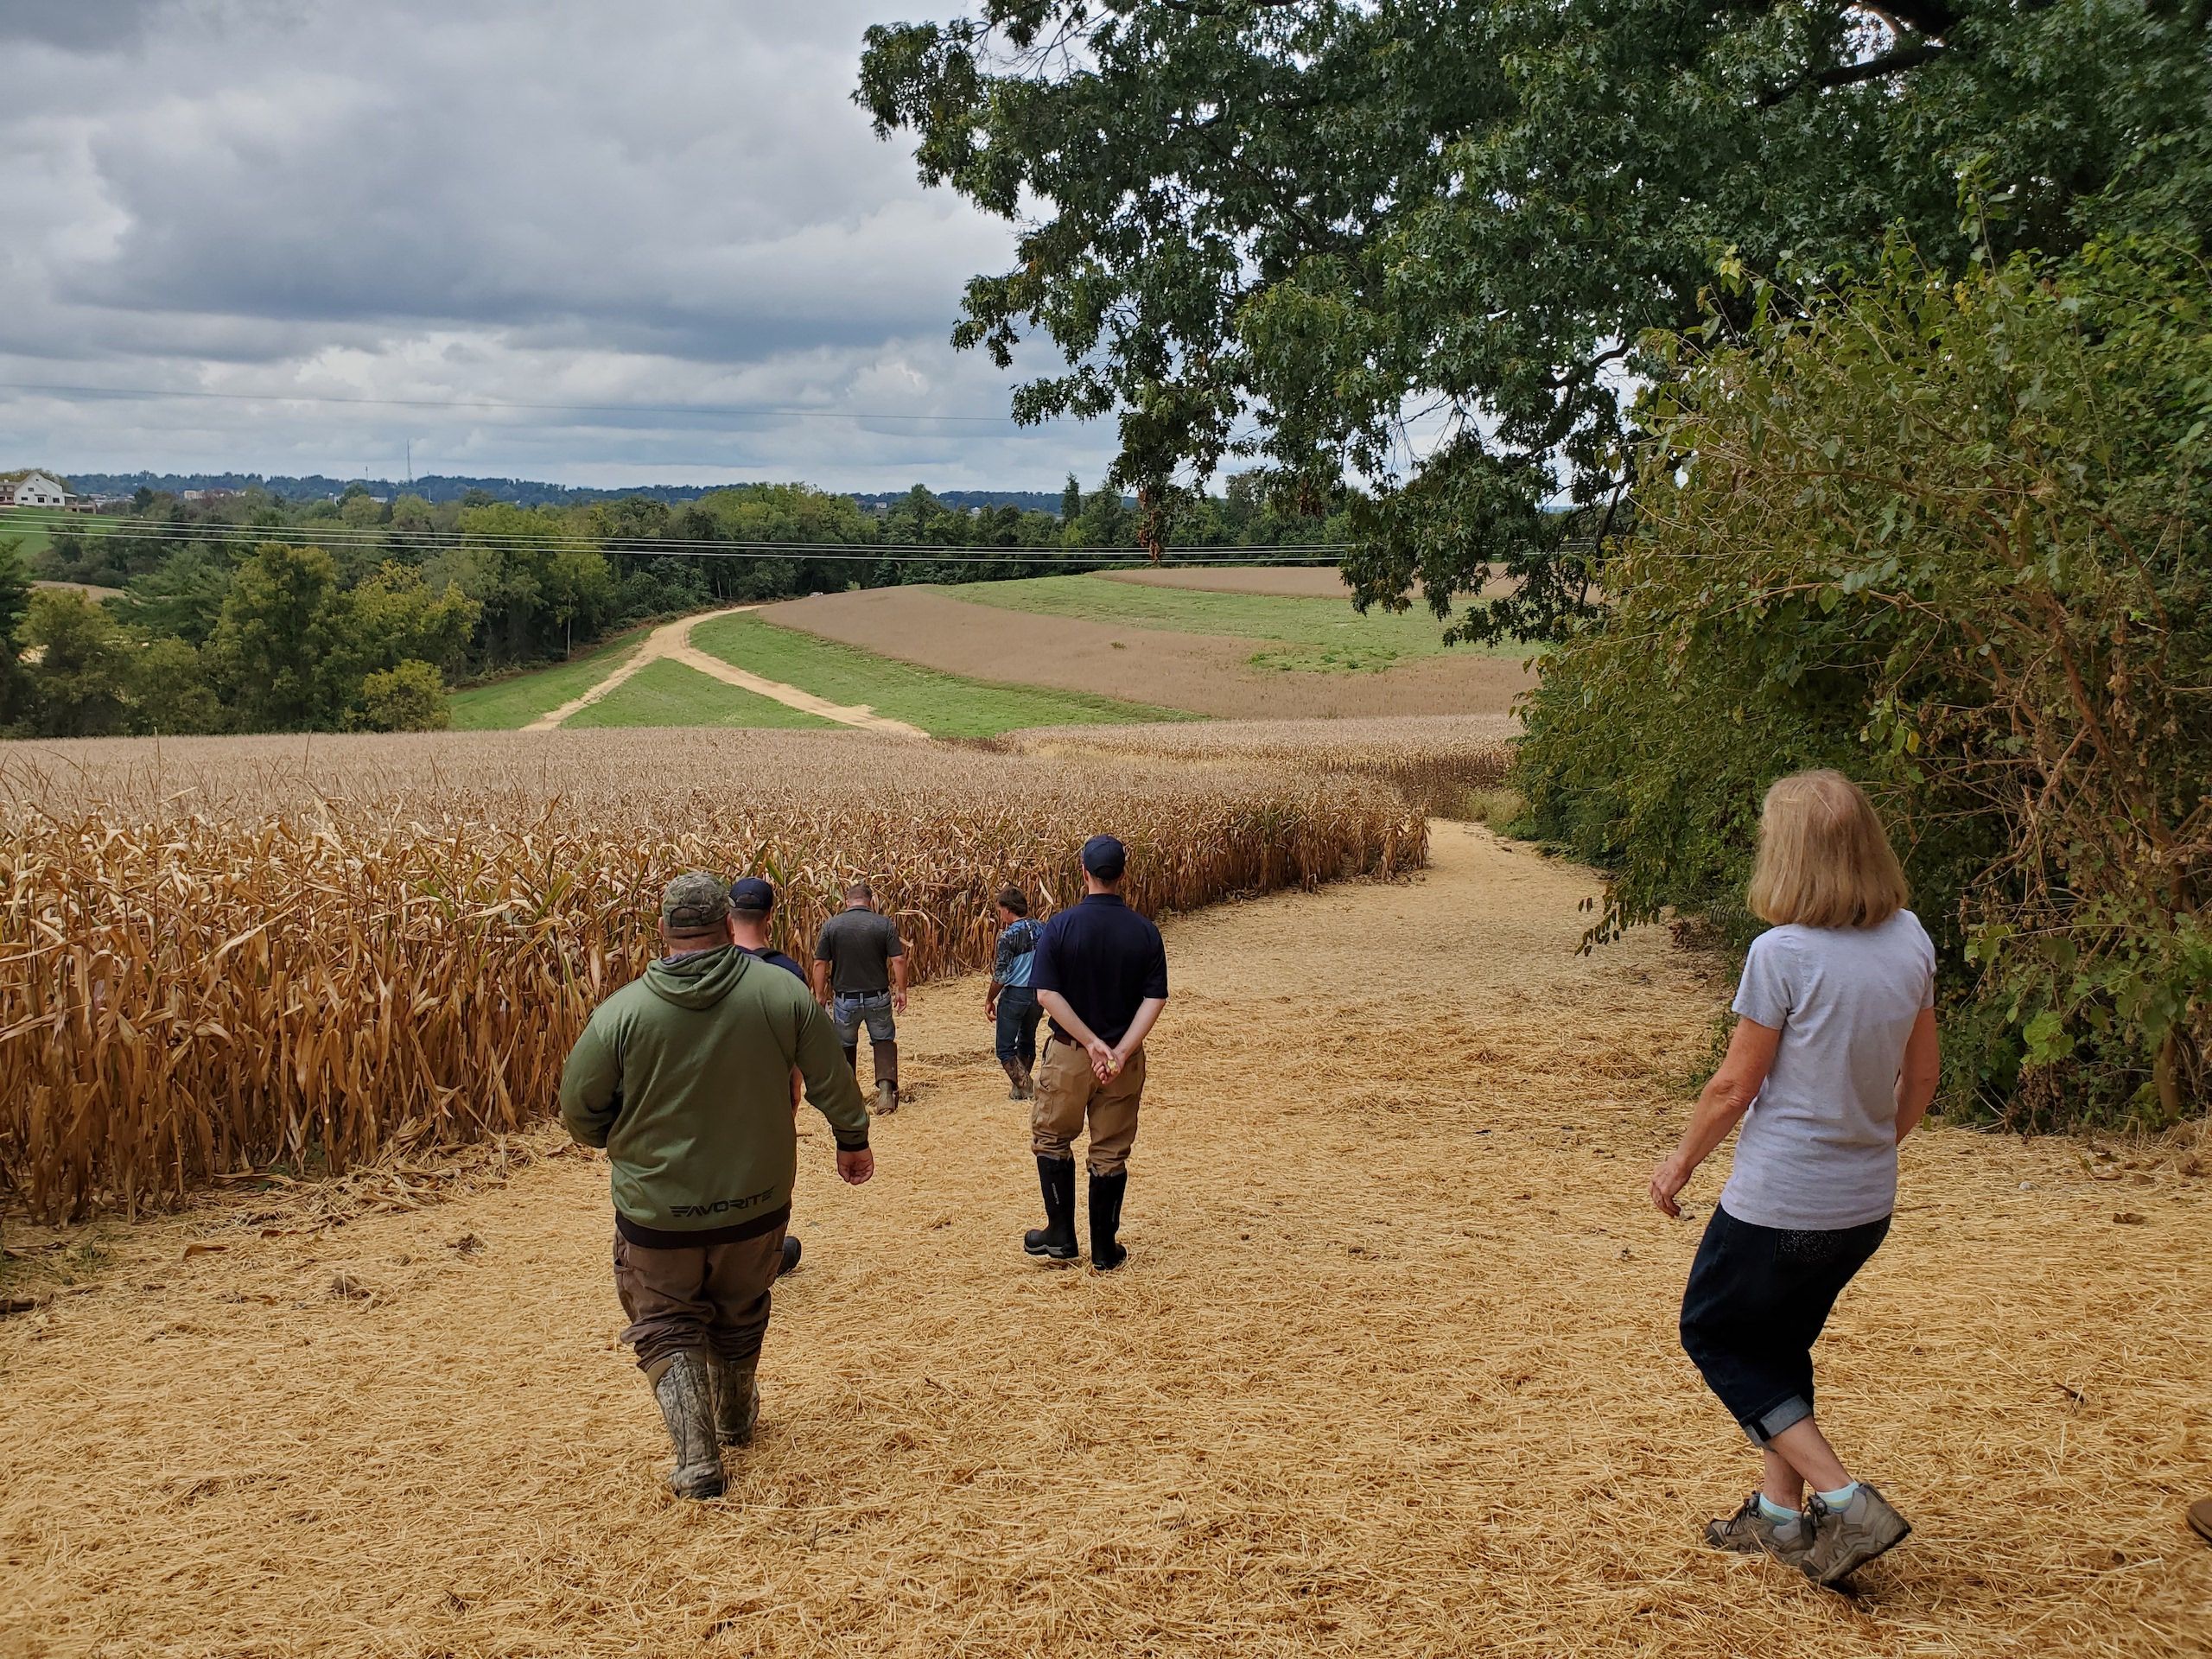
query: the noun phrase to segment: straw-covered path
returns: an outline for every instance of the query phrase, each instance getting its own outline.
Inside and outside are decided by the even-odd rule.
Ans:
[[[1912,1142],[1894,1238],[1846,1300],[1823,1349],[1823,1416],[1919,1528],[1849,1599],[1698,1545],[1700,1523],[1742,1497],[1752,1461],[1674,1344],[1675,1298],[1698,1232],[1645,1206],[1644,1175],[1685,1107],[1669,1084],[1704,1049],[1720,988],[1658,934],[1577,957],[1587,875],[1440,824],[1433,869],[1413,881],[1281,896],[1170,924],[1174,982],[1129,1191],[1131,1266],[1115,1276],[1043,1268],[1018,1249],[1036,1201],[1020,1108],[1003,1099],[974,981],[930,988],[907,1021],[916,1099],[880,1128],[875,1184],[839,1188],[817,1119],[798,1205],[807,1262],[778,1294],[761,1433],[721,1503],[691,1506],[661,1492],[665,1447],[649,1395],[614,1336],[603,1163],[579,1154],[539,1160],[472,1197],[297,1232],[298,1194],[265,1193],[111,1236],[100,1288],[0,1325],[0,1650],[11,1655],[1134,1654],[2165,1655],[2208,1649],[2212,1556],[2180,1523],[2185,1497],[2212,1491],[2212,1253],[2204,1190],[2171,1147],[2157,1168],[2086,1167],[2080,1146],[1938,1130]],[[1718,1180],[1693,1188],[1701,1224]]]

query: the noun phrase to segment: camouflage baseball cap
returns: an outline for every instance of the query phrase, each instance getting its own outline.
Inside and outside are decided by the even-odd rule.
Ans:
[[[661,907],[663,923],[673,932],[700,932],[716,927],[731,913],[728,895],[721,881],[712,874],[694,871],[676,877],[664,889]]]

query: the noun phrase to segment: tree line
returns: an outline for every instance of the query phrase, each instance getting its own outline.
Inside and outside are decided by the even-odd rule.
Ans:
[[[284,500],[257,488],[193,500],[143,489],[123,513],[72,522],[32,559],[0,537],[0,732],[20,736],[435,728],[448,723],[447,690],[456,683],[553,662],[626,626],[711,607],[909,582],[957,582],[1074,573],[1140,558],[1138,517],[1108,487],[1085,492],[1071,475],[1058,514],[1002,506],[962,512],[917,486],[883,513],[865,512],[853,499],[797,485],[742,486],[674,506],[644,496],[575,506],[518,507],[480,493],[439,505],[408,494],[381,501],[357,484],[335,499]],[[1194,502],[1175,527],[1180,546],[1292,547],[1325,540],[1326,520],[1279,512],[1245,480],[1231,480],[1225,493]],[[97,601],[70,588],[32,588],[34,579],[121,590]]]

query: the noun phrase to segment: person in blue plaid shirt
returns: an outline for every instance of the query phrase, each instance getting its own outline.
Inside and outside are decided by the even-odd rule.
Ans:
[[[1030,982],[1034,948],[1042,927],[1027,915],[1028,901],[1020,888],[1008,885],[997,894],[996,909],[1001,928],[984,1005],[985,1017],[996,1022],[995,1052],[1011,1083],[1008,1100],[1021,1101],[1033,1098],[1034,1084],[1032,1071],[1036,1057],[1036,1034],[1042,1010]]]

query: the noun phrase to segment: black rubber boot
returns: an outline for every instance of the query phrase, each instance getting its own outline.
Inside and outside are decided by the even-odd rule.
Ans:
[[[795,1269],[801,1259],[803,1249],[800,1240],[794,1235],[786,1233],[782,1243],[780,1262],[778,1270],[778,1277],[787,1274]]]
[[[849,1068],[857,1075],[857,1043],[854,1045],[842,1046],[842,1052]]]
[[[1071,1159],[1058,1159],[1039,1155],[1036,1160],[1047,1222],[1046,1229],[1028,1230],[1025,1236],[1025,1249],[1029,1254],[1056,1262],[1073,1262],[1080,1258],[1075,1228],[1075,1161]]]
[[[725,1482],[718,1455],[714,1380],[706,1355],[687,1351],[677,1354],[650,1380],[673,1444],[677,1463],[668,1481],[671,1491],[681,1497],[705,1500],[722,1496]]]
[[[1127,1258],[1127,1250],[1118,1243],[1117,1236],[1128,1179],[1126,1171],[1111,1175],[1090,1173],[1088,1196],[1093,1269],[1108,1272],[1119,1267]]]
[[[899,1103],[899,1054],[896,1039],[880,1040],[871,1039],[876,1102],[874,1110],[880,1116],[895,1112]]]

